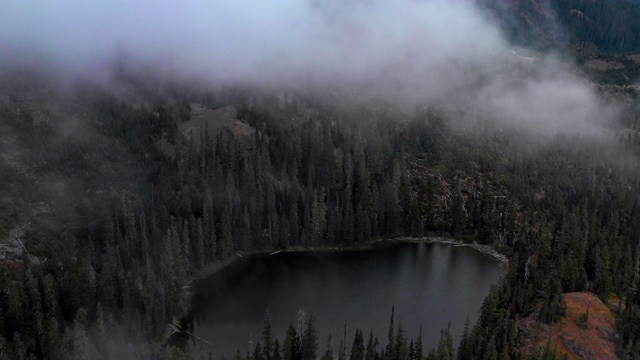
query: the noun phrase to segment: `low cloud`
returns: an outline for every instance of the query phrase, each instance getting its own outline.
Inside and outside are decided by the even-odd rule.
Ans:
[[[435,104],[464,111],[466,120],[490,118],[535,133],[591,133],[590,128],[615,117],[615,108],[601,105],[599,98],[565,63],[548,54],[522,55],[505,40],[499,29],[473,2],[464,0],[357,0],[348,2],[336,0],[281,0],[277,2],[262,0],[234,1],[132,1],[117,0],[99,3],[73,0],[40,3],[15,1],[5,4],[0,20],[0,48],[37,50],[66,67],[85,74],[98,74],[108,69],[116,54],[126,54],[137,62],[155,64],[167,72],[215,85],[241,84],[251,86],[266,85],[304,87],[354,86],[361,91],[392,96],[418,104]]]

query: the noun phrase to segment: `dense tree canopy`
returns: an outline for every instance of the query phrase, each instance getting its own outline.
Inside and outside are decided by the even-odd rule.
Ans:
[[[527,140],[524,134],[467,133],[448,129],[446,116],[431,110],[417,111],[407,119],[374,98],[346,106],[330,96],[313,96],[293,92],[285,104],[273,95],[247,90],[203,91],[166,83],[156,87],[126,76],[120,81],[136,89],[140,101],[134,103],[89,83],[61,103],[60,113],[85,118],[83,136],[60,141],[58,124],[43,125],[33,119],[34,111],[17,99],[19,107],[2,106],[5,128],[30,147],[29,171],[51,179],[65,179],[72,190],[58,203],[63,211],[31,218],[21,204],[3,212],[3,231],[9,231],[26,219],[33,221],[25,230],[26,251],[18,259],[5,259],[0,270],[0,358],[180,358],[188,348],[171,334],[184,330],[180,321],[188,310],[188,285],[196,274],[244,252],[314,246],[360,246],[385,238],[442,234],[493,246],[510,257],[507,278],[495,285],[481,308],[478,323],[468,327],[457,351],[448,329],[443,329],[438,349],[422,349],[421,335],[407,334],[392,318],[386,345],[375,335],[356,330],[353,342],[343,335],[334,353],[329,338],[326,353],[318,353],[319,341],[311,313],[299,326],[291,326],[281,342],[270,328],[270,314],[265,317],[265,332],[252,354],[237,353],[234,358],[263,360],[333,358],[400,360],[470,358],[519,358],[517,320],[534,312],[543,322],[553,322],[563,315],[562,292],[589,290],[604,298],[614,293],[623,301],[619,312],[620,353],[632,357],[640,355],[640,295],[637,290],[640,279],[640,184],[635,165],[612,162],[618,154],[640,154],[637,131],[609,135],[620,147],[589,144],[584,139],[563,137],[531,154],[507,144]],[[35,202],[39,188],[28,175],[11,170],[1,184],[3,193],[16,178],[24,183],[12,192]],[[210,110],[224,109],[233,119],[222,124],[193,122],[193,105]],[[637,129],[638,114],[630,117],[631,129]],[[54,204],[56,192],[41,195]]]

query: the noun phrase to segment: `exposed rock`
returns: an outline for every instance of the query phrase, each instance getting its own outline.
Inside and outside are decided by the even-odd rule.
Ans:
[[[0,244],[0,259],[17,258],[21,256],[24,252],[24,248],[21,242],[21,238],[25,235],[24,234],[23,226],[19,226],[10,230],[8,238]]]
[[[596,59],[585,62],[585,66],[587,69],[600,71],[615,70],[623,69],[626,67],[622,63],[615,61],[611,61]]]
[[[199,144],[202,136],[202,132],[206,127],[209,138],[213,139],[221,131],[225,128],[229,128],[233,131],[235,135],[244,136],[250,136],[256,130],[247,124],[237,119],[237,109],[233,106],[228,106],[217,109],[209,109],[199,104],[190,104],[191,108],[189,121],[183,122],[180,126],[180,131],[186,136],[193,139],[195,144]]]
[[[550,341],[550,349],[556,349],[558,357],[565,356],[569,359],[615,359],[615,343],[617,336],[615,329],[615,319],[609,308],[595,295],[587,292],[577,292],[562,294],[562,300],[565,304],[566,316],[556,323],[547,325],[537,321],[534,314],[519,321],[518,326],[522,341],[520,349],[527,357],[536,351],[544,350]],[[580,316],[584,314],[588,313],[586,325],[582,327],[578,325]]]

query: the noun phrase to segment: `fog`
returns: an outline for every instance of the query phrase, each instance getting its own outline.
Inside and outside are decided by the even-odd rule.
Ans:
[[[225,82],[298,81],[357,81],[370,80],[401,69],[403,77],[419,71],[428,80],[443,80],[434,70],[447,68],[449,61],[473,57],[472,62],[502,51],[505,45],[499,34],[469,3],[462,1],[350,1],[281,0],[276,4],[265,0],[236,1],[207,1],[161,2],[146,0],[134,2],[120,0],[98,3],[73,0],[37,4],[16,1],[4,6],[0,30],[0,44],[40,50],[62,63],[86,70],[99,68],[112,59],[116,51],[124,51],[143,61],[159,62],[180,72]]]
[[[563,133],[594,134],[594,130],[615,118],[616,108],[602,105],[598,97],[576,73],[571,65],[554,54],[521,55],[501,34],[496,23],[468,0],[357,0],[348,2],[336,0],[298,0],[196,1],[130,1],[118,0],[98,3],[75,0],[37,3],[20,1],[5,2],[0,19],[0,49],[2,53],[35,52],[73,72],[98,77],[107,73],[112,61],[123,54],[137,63],[154,65],[159,71],[213,85],[241,84],[250,86],[337,87],[348,85],[371,94],[389,96],[416,104],[434,104],[459,111],[459,119],[476,122],[486,119],[516,126],[537,135]]]

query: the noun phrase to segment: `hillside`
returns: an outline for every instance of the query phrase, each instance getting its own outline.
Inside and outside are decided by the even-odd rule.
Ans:
[[[580,293],[566,293],[562,295],[565,315],[553,324],[547,325],[536,320],[534,314],[519,321],[518,326],[521,336],[521,343],[520,348],[523,353],[529,356],[535,353],[553,352],[558,357],[565,357],[569,359],[612,359],[616,357],[615,350],[615,344],[618,336],[615,331],[615,317],[609,308],[594,294],[584,292]]]
[[[596,0],[592,1],[578,0],[529,0],[517,1],[495,0],[479,0],[480,5],[485,7],[497,18],[506,34],[517,42],[541,48],[552,48],[561,49],[568,46],[580,56],[591,57],[601,54],[624,53],[640,53],[640,24],[637,20],[640,16],[640,3],[636,0]]]
[[[509,267],[482,303],[476,324],[468,324],[461,339],[453,339],[448,329],[441,329],[438,348],[422,349],[421,335],[411,339],[391,317],[389,334],[370,334],[366,349],[362,330],[344,329],[335,357],[329,340],[324,360],[439,360],[549,358],[553,355],[640,358],[640,26],[638,0],[296,1],[277,7],[268,2],[206,1],[183,3],[149,1],[91,3],[71,0],[68,6],[8,2],[0,17],[0,77],[0,359],[191,359],[195,356],[189,326],[192,282],[212,269],[220,269],[242,254],[318,248],[366,248],[380,240],[403,237],[444,237],[498,254]],[[261,340],[236,353],[233,360],[317,360],[319,339],[311,316],[291,326],[280,343],[267,315]],[[598,301],[617,294],[614,312]]]
[[[553,133],[544,142],[524,129],[489,121],[461,126],[456,113],[436,108],[392,106],[384,99],[358,96],[348,92],[303,92],[289,87],[275,90],[193,88],[156,79],[117,75],[107,84],[80,81],[63,90],[45,78],[40,82],[4,83],[2,147],[2,236],[0,353],[19,360],[30,354],[37,358],[188,358],[189,342],[169,330],[188,312],[188,284],[205,267],[221,265],[237,252],[319,246],[366,246],[375,240],[399,236],[443,235],[491,246],[509,257],[509,270],[504,280],[495,286],[482,307],[478,324],[469,328],[460,344],[459,358],[485,357],[500,353],[517,356],[518,320],[537,312],[546,323],[561,321],[560,294],[589,289],[599,296],[613,292],[623,295],[626,310],[617,324],[617,350],[635,356],[640,348],[637,332],[640,298],[632,285],[638,278],[640,223],[637,168],[637,114],[630,110],[627,137],[610,130],[594,138],[591,133]],[[442,347],[431,353],[433,360],[447,356],[455,346],[443,330]],[[409,353],[410,338],[402,340],[396,351]],[[387,350],[375,350],[393,358]]]

